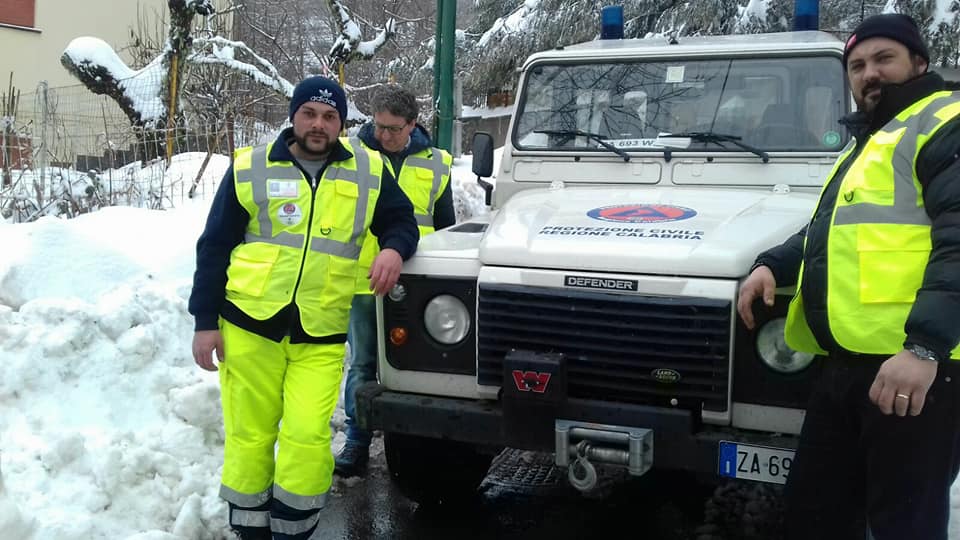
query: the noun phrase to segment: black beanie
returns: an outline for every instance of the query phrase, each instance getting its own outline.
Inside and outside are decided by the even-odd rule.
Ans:
[[[292,123],[294,115],[301,105],[309,101],[323,103],[335,108],[339,115],[341,124],[345,125],[347,114],[347,104],[345,94],[340,85],[331,79],[319,75],[302,80],[295,88],[291,98],[289,110],[289,117]]]
[[[871,16],[862,21],[853,32],[846,42],[843,55],[843,68],[847,70],[847,60],[851,51],[864,40],[875,37],[884,37],[900,42],[910,51],[920,56],[929,63],[929,52],[921,36],[916,21],[907,15],[892,13]]]

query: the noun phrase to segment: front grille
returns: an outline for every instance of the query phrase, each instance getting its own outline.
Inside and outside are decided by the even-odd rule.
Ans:
[[[480,284],[478,305],[478,384],[500,386],[503,376],[503,358],[512,349],[563,353],[567,363],[568,397],[652,405],[674,406],[685,409],[722,411],[727,410],[731,301],[704,298],[639,296],[510,285]],[[663,367],[681,375],[677,382],[661,382],[654,378],[653,372]]]

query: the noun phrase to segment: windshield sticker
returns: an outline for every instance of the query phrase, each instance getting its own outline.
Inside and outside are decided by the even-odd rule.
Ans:
[[[666,72],[665,83],[680,83],[684,81],[685,70],[685,66],[682,65],[678,66],[668,66]]]
[[[617,148],[639,148],[650,147],[660,149],[664,148],[662,142],[656,138],[646,138],[642,139],[605,139],[605,142]],[[598,144],[598,148],[603,148],[603,145]]]
[[[822,142],[824,146],[832,148],[837,146],[841,143],[841,138],[840,134],[835,131],[827,131],[822,137]]]
[[[695,210],[679,206],[656,204],[627,204],[595,208],[587,212],[588,217],[598,220],[611,222],[632,223],[657,223],[679,221],[688,219],[698,215]]]
[[[545,226],[538,233],[539,235],[608,237],[647,238],[687,240],[702,240],[705,235],[704,231],[696,230],[665,228],[623,227],[596,227],[574,226]]]

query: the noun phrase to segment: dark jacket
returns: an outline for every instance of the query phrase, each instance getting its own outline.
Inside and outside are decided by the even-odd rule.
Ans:
[[[932,223],[932,249],[925,272],[923,282],[905,326],[906,342],[921,345],[934,351],[944,360],[960,340],[960,255],[960,118],[954,118],[941,128],[925,145],[916,160],[916,174],[922,186],[925,209]],[[926,96],[944,89],[944,80],[936,73],[928,73],[899,85],[893,85],[883,89],[880,101],[872,114],[856,112],[843,119],[858,141],[854,152],[830,180],[823,194],[810,224],[782,244],[759,255],[756,263],[770,267],[779,287],[796,284],[802,259],[804,267],[802,292],[807,322],[821,347],[832,352],[842,352],[829,329],[827,314],[827,248],[831,216],[842,179],[871,136],[898,113]]]
[[[399,177],[404,159],[410,155],[432,147],[432,142],[429,133],[419,123],[411,133],[409,145],[403,150],[397,153],[386,152],[375,138],[373,124],[368,122],[359,130],[358,137],[371,148],[379,151],[390,160],[395,174]],[[444,190],[440,195],[434,207],[434,229],[439,230],[450,226],[456,223],[456,216],[454,208],[452,190],[453,181],[452,174],[450,180]]]
[[[196,318],[195,330],[212,330],[218,328],[218,315],[237,326],[277,342],[289,334],[292,343],[340,343],[346,340],[346,334],[316,337],[306,334],[299,319],[299,310],[291,303],[265,322],[253,319],[225,299],[226,273],[232,250],[243,241],[250,217],[237,198],[231,165],[226,171],[211,206],[205,228],[197,243],[197,265],[192,292],[189,301],[189,312]],[[394,248],[405,261],[415,252],[419,236],[411,202],[399,187],[388,169],[384,166],[379,197],[375,207],[371,229],[377,237],[381,248]],[[272,161],[296,161],[289,148],[293,140],[292,128],[287,128],[279,136],[268,157]],[[325,165],[317,174],[317,178],[321,177],[328,163],[349,160],[353,155],[344,147],[338,143],[331,152]]]

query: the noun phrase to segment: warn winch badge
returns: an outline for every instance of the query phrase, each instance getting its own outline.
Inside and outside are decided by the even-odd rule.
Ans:
[[[537,372],[531,371],[513,370],[512,373],[515,384],[518,390],[524,392],[531,391],[535,393],[545,393],[552,374],[548,372]]]

